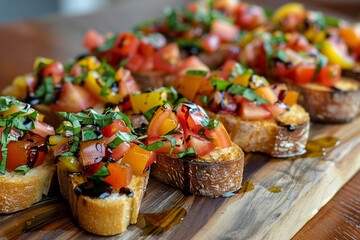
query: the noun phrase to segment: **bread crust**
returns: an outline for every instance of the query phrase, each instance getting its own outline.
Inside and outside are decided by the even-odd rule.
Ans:
[[[41,200],[43,194],[47,195],[51,187],[55,172],[55,165],[52,163],[50,158],[48,157],[44,163],[37,167],[29,170],[29,172],[24,175],[6,171],[5,175],[0,175],[0,213],[10,213],[25,209],[29,207],[33,204]]]
[[[65,199],[67,199],[70,205],[72,212],[80,227],[89,232],[98,235],[107,236],[119,234],[125,231],[130,224],[136,224],[141,203],[148,181],[149,175],[149,171],[144,172],[142,175],[137,176],[133,175],[131,183],[128,187],[132,190],[134,196],[130,197],[125,194],[113,193],[108,197],[102,199],[89,197],[84,195],[76,195],[75,190],[74,192],[75,187],[85,181],[81,175],[76,173],[69,173],[64,169],[58,167],[58,175],[60,190]]]
[[[179,159],[175,156],[171,156],[168,154],[157,154],[157,161],[152,165],[151,176],[160,181],[177,188],[187,193],[191,193],[196,195],[210,197],[219,197],[225,195],[226,193],[233,192],[241,188],[241,184],[243,175],[244,159],[244,152],[236,145],[234,143],[232,147],[225,149],[217,149],[208,155],[202,158]]]
[[[305,153],[305,148],[309,133],[310,124],[310,120],[309,116],[302,107],[298,105],[293,105],[290,110],[275,119],[261,120],[254,121],[244,120],[236,116],[229,114],[216,114],[208,111],[210,118],[214,118],[222,122],[227,130],[233,142],[241,147],[246,152],[260,152],[265,153],[274,157],[287,157],[299,155]]]
[[[326,87],[321,86],[317,84],[307,84],[299,85],[290,83],[287,81],[288,88],[299,92],[300,96],[298,101],[309,113],[312,121],[328,123],[339,123],[348,122],[355,118],[359,114],[360,108],[360,85],[356,81],[349,79],[341,79],[342,83],[346,83],[346,82],[357,85],[357,90],[350,90],[346,91],[336,90]]]
[[[170,74],[154,71],[145,71],[143,72],[133,73],[133,76],[140,88],[142,92],[143,91],[153,88],[168,87],[172,86],[175,82],[176,78],[176,74]]]

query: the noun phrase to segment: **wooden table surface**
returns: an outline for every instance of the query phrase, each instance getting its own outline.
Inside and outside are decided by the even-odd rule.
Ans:
[[[142,20],[149,19],[160,14],[164,6],[179,6],[188,1],[182,0],[154,0],[150,1],[142,0],[135,1],[123,1],[111,6],[107,7],[89,15],[76,17],[51,16],[39,18],[35,20],[0,25],[0,90],[10,83],[15,76],[31,71],[34,58],[38,56],[53,58],[64,61],[84,51],[81,46],[82,39],[87,29],[93,28],[102,33],[125,31]],[[312,219],[295,235],[293,239],[360,239],[360,173],[357,173],[335,196],[332,200],[319,211],[316,216]],[[336,2],[327,5],[324,1],[305,1],[308,7],[324,10],[333,14],[352,20],[356,19],[360,4],[350,0],[350,8],[345,8]],[[272,1],[258,0],[253,2],[269,6],[273,8],[286,1]]]

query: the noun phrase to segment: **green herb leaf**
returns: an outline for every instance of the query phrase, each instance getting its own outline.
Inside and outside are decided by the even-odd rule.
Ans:
[[[206,76],[208,72],[203,70],[188,70],[186,73],[186,75],[196,76],[200,76],[202,77]]]
[[[14,171],[18,173],[22,173],[24,176],[30,169],[28,165],[23,165],[18,167],[14,170]]]
[[[98,182],[97,181],[103,182],[105,177],[109,176],[110,175],[110,171],[109,171],[107,166],[108,166],[109,163],[108,162],[98,170],[95,174],[88,178],[93,181],[94,181]]]
[[[130,142],[136,139],[136,136],[133,134],[125,132],[117,132],[116,135],[115,139],[112,142],[108,143],[108,147],[112,148],[113,149],[119,146],[121,143],[126,142]]]
[[[170,156],[172,154],[174,149],[176,145],[176,140],[173,136],[169,135],[163,135],[165,136],[160,136],[163,138],[167,140],[168,142],[169,140],[171,144],[170,153],[169,151]]]
[[[183,151],[178,153],[178,158],[182,158],[186,156],[190,156],[188,155],[195,156],[197,154],[194,148],[192,147],[189,148]]]
[[[163,145],[164,147],[165,142],[160,140],[155,142],[151,144],[149,144],[146,148],[147,150],[152,151],[156,150],[162,147]]]
[[[240,86],[241,85],[233,84],[235,85],[231,85],[231,86],[228,90],[229,93],[237,95],[240,95],[246,98],[251,101],[255,102],[257,104],[266,104],[269,102],[257,95],[257,94],[254,90]]]
[[[106,39],[106,41],[104,45],[100,46],[96,49],[96,54],[98,54],[102,52],[106,51],[112,48],[115,44],[117,37],[117,35],[114,35]]]
[[[86,129],[81,131],[82,137],[82,141],[88,141],[102,138],[103,136],[100,132],[93,129]]]
[[[220,79],[216,79],[212,78],[210,79],[212,83],[215,87],[216,90],[221,91],[225,91],[230,84],[231,86],[231,82]]]

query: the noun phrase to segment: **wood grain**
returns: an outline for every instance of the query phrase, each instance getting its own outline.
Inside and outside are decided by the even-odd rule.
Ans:
[[[126,234],[114,237],[128,239],[144,238],[167,239],[213,238],[244,239],[250,236],[261,238],[290,237],[332,197],[336,192],[359,168],[359,141],[360,135],[359,126],[360,120],[356,119],[353,123],[342,125],[312,125],[312,137],[331,135],[338,136],[342,143],[323,159],[312,159],[289,161],[270,159],[262,155],[250,155],[245,168],[245,179],[254,184],[256,189],[230,198],[210,199],[183,195],[181,192],[152,180],[149,185],[141,210],[141,217],[137,226],[131,226]],[[0,89],[10,83],[13,77],[31,71],[33,61],[36,56],[46,56],[64,61],[82,52],[81,39],[88,28],[94,28],[102,33],[129,29],[134,24],[145,19],[158,15],[165,4],[175,6],[188,2],[184,0],[155,0],[150,4],[144,0],[123,2],[90,15],[71,18],[49,17],[33,21],[16,23],[0,26]],[[31,208],[11,215],[0,215],[0,238],[19,239],[80,238],[103,238],[90,235],[80,229],[73,220],[68,206],[62,198],[54,194]],[[360,172],[296,235],[293,239],[358,239],[360,235],[359,202]],[[352,16],[346,14],[350,9],[333,7],[311,1],[304,1],[312,7],[327,10],[350,19],[358,14],[355,8],[351,9]],[[253,2],[275,7],[282,1],[266,1],[258,0]],[[267,190],[272,187],[280,187],[283,191],[276,193]],[[265,204],[258,206],[258,202],[276,203],[271,209]],[[258,230],[253,224],[263,225]],[[260,197],[255,201],[256,196]]]
[[[120,237],[126,239],[146,239],[150,238],[175,239],[289,239],[332,198],[335,193],[360,169],[360,119],[356,119],[353,123],[342,125],[312,125],[312,139],[331,134],[342,142],[338,146],[328,150],[326,156],[314,158],[276,159],[259,154],[251,154],[247,156],[244,176],[245,180],[254,184],[254,190],[247,192],[242,192],[232,197],[215,199],[185,195],[179,191],[154,180],[150,181],[141,209],[137,225],[130,226],[124,234],[113,237],[113,239]],[[52,196],[24,211],[11,215],[0,215],[0,237],[11,238],[25,238],[30,237],[45,238],[49,236],[59,238],[84,237],[96,237],[81,230],[74,221],[66,205],[62,199],[56,196]],[[274,186],[282,191],[276,193],[268,190]]]

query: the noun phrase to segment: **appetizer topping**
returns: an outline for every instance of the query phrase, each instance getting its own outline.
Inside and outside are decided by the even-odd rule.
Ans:
[[[148,146],[160,153],[176,154],[180,158],[194,156],[202,157],[208,154],[216,148],[227,148],[232,146],[231,140],[227,132],[222,124],[216,120],[210,120],[205,111],[199,106],[193,103],[180,103],[177,108],[173,109],[169,104],[165,104],[157,108],[147,127],[147,133],[148,137],[146,139]]]
[[[0,97],[0,122],[1,144],[0,169],[0,174],[5,174],[5,170],[19,172],[25,174],[32,168],[39,166],[44,162],[48,149],[45,143],[45,138],[50,135],[53,135],[55,132],[53,128],[47,124],[41,121],[42,117],[33,109],[29,105],[16,100],[10,97]]]
[[[88,108],[107,104],[112,105],[129,102],[129,93],[140,90],[130,72],[131,71],[121,68],[116,70],[106,63],[100,62],[95,56],[87,56],[75,62],[68,64],[65,68],[60,62],[56,62],[50,59],[40,58],[36,59],[34,65],[34,73],[21,76],[16,78],[9,93],[33,105],[42,104],[49,105],[57,111],[79,112]]]
[[[156,158],[156,154],[150,148],[139,141],[137,136],[134,132],[129,120],[126,115],[120,112],[113,112],[106,110],[104,114],[98,114],[93,109],[74,114],[61,112],[60,114],[68,121],[63,122],[57,130],[57,135],[49,137],[49,143],[54,150],[55,154],[58,158],[58,167],[62,167],[71,172],[77,172],[85,176],[86,181],[75,190],[77,194],[84,194],[103,198],[109,196],[112,191],[117,191],[129,185],[133,175],[141,175]]]
[[[250,70],[235,62],[230,60],[225,63],[220,70],[212,73],[201,71],[188,71],[185,75],[178,77],[175,87],[181,95],[215,113],[227,113],[237,115],[246,120],[258,120],[267,119],[279,116],[286,111],[297,102],[298,93],[293,91],[288,91],[284,84],[280,84],[270,85],[265,78],[255,74]]]

